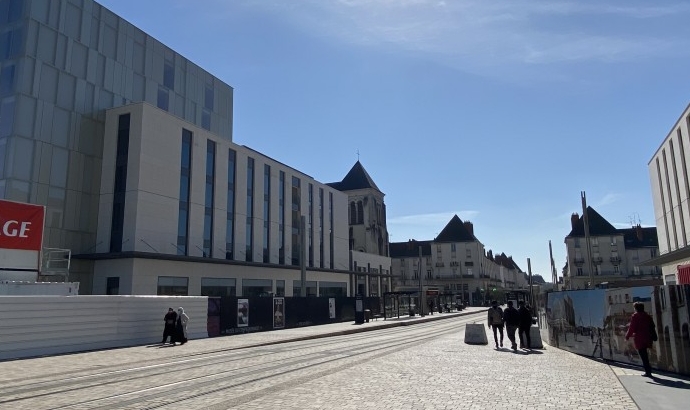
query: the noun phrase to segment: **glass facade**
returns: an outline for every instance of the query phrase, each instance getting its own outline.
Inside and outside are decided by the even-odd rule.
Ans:
[[[96,247],[98,225],[101,168],[105,131],[105,110],[135,102],[147,102],[198,126],[202,126],[202,112],[207,129],[227,140],[232,140],[232,88],[104,7],[90,0],[70,1],[39,1],[1,0],[0,5],[0,143],[5,149],[0,151],[0,198],[46,205],[46,226],[44,234],[44,247],[70,248],[73,253],[111,250]],[[84,279],[74,270],[76,280]],[[89,289],[86,281],[81,288]]]
[[[317,296],[317,281],[306,281],[306,296]],[[301,296],[301,280],[293,280],[293,297],[297,297]]]
[[[280,170],[279,175],[279,183],[278,192],[279,196],[278,213],[278,230],[279,258],[279,264],[284,265],[285,263],[285,172]]]
[[[329,191],[329,228],[330,226],[329,233],[329,247],[330,245],[329,254],[329,265],[330,269],[334,269],[334,230],[333,201],[333,193]]]
[[[215,191],[214,193],[215,181],[215,160],[216,146],[215,141],[207,140],[206,161],[205,184],[204,228],[203,235],[203,257],[211,257],[213,249],[213,230],[214,220],[213,215]]]
[[[119,115],[118,123],[117,146],[113,195],[113,204],[111,221],[110,252],[121,252],[124,230],[125,199],[128,159],[130,128],[130,114]]]
[[[226,254],[225,259],[232,260],[234,256],[233,250],[234,244],[235,198],[236,153],[236,152],[229,148],[227,178],[227,203],[226,226]]]
[[[158,276],[157,295],[178,296],[188,296],[188,287],[189,277],[184,277]]]
[[[301,182],[299,178],[295,177],[292,177],[292,253],[291,264],[294,266],[299,266],[300,262],[300,257],[302,245],[301,240],[301,190],[300,186]]]
[[[319,188],[319,226],[318,230],[319,236],[319,267],[324,269],[324,208],[324,193],[323,188]]]
[[[308,205],[307,226],[308,265],[310,267],[314,267],[314,260],[313,231],[314,224],[313,223],[313,206],[314,202],[313,197],[313,184],[309,183],[308,186]]]
[[[263,193],[263,263],[270,263],[270,190],[270,177],[271,167],[265,163],[264,168]]]
[[[246,215],[246,232],[245,243],[246,247],[245,256],[245,260],[250,262],[253,261],[253,217],[254,195],[254,159],[248,156],[247,161],[247,178]]]
[[[189,221],[190,199],[191,169],[192,147],[192,132],[183,128],[182,135],[181,164],[178,215],[178,227],[177,242],[176,246],[178,255],[188,255],[188,241]]]
[[[268,296],[272,295],[272,280],[268,279],[242,279],[242,297],[251,297]]]
[[[221,297],[224,296],[236,296],[236,279],[232,278],[201,278],[201,296]]]

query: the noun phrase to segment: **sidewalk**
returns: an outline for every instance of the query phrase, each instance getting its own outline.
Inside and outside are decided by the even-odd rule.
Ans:
[[[487,380],[503,379],[508,384],[525,373],[538,376],[530,385],[531,404],[536,405],[545,403],[535,398],[542,395],[556,401],[561,395],[577,397],[589,386],[600,386],[602,390],[621,382],[617,389],[623,396],[626,392],[641,410],[686,408],[690,400],[690,378],[677,375],[663,374],[652,379],[641,377],[642,370],[624,365],[604,362],[576,355],[545,344],[545,350],[526,355],[519,350],[517,356],[508,349],[494,350],[493,345],[468,347],[471,354],[467,358],[468,346],[462,343],[463,332],[455,336],[457,345],[449,344],[447,337],[430,344],[425,357],[411,356],[401,351],[400,366],[419,366],[414,360],[426,362],[454,360],[453,365],[471,384],[478,384],[471,392],[478,391]],[[475,315],[471,320],[482,325],[490,338],[485,326],[485,307],[474,307],[457,312],[411,317],[373,320],[359,325],[349,322],[195,340],[186,345],[177,347],[152,345],[1,362],[3,371],[0,375],[0,383],[29,378],[39,380],[46,375],[67,373],[76,374],[83,370],[96,370],[106,365],[114,372],[120,367],[125,369],[135,363],[153,366],[175,359],[182,359],[211,353],[363,332]],[[477,408],[481,408],[485,398],[481,395],[470,398]],[[605,402],[591,403],[591,408],[605,408]],[[561,392],[557,394],[543,389],[550,385]],[[499,372],[507,367],[515,372]],[[442,390],[436,394],[447,394],[448,390]],[[448,356],[449,350],[458,351]]]

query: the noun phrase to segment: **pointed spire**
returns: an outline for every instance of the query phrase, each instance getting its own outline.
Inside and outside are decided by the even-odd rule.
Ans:
[[[359,160],[358,160],[341,182],[329,183],[328,185],[341,191],[347,191],[361,189],[374,189],[381,192],[368,173],[364,168]]]

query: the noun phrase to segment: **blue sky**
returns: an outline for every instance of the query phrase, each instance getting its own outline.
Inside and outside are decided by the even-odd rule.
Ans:
[[[616,227],[630,227],[632,221],[655,226],[647,164],[690,100],[688,90],[690,66],[690,2],[675,0],[569,0],[480,0],[472,1],[432,0],[106,0],[102,4],[234,87],[234,142],[251,147],[325,182],[340,181],[359,158],[385,195],[392,242],[432,239],[455,214],[474,223],[475,234],[488,250],[511,255],[525,272],[530,257],[533,272],[550,279],[548,241],[552,240],[558,276],[566,260],[564,238],[570,231],[570,213],[581,213],[580,190],[587,193],[588,203]]]

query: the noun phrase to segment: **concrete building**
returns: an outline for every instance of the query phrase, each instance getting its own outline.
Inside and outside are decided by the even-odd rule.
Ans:
[[[642,227],[638,225],[632,228],[624,229],[617,229],[590,206],[587,210],[590,240],[590,249],[588,250],[585,233],[584,218],[576,213],[571,216],[571,232],[566,236],[564,241],[567,249],[567,262],[564,272],[564,285],[566,289],[582,289],[591,288],[602,283],[616,284],[620,286],[629,286],[655,284],[654,279],[660,279],[661,271],[658,266],[647,266],[643,264],[658,255],[658,245],[656,229],[652,227]]]
[[[0,198],[46,206],[44,247],[72,250],[69,280],[80,282],[80,292],[102,294],[233,295],[294,294],[300,287],[300,244],[305,243],[308,295],[350,295],[355,279],[351,272],[348,239],[348,195],[286,165],[232,141],[233,88],[92,0],[7,0],[0,4]]]
[[[661,266],[665,284],[690,284],[690,248],[688,241],[690,234],[690,205],[688,201],[690,194],[690,177],[688,173],[688,162],[690,158],[690,104],[680,116],[648,163],[656,225],[659,241],[659,257],[652,262]]]
[[[359,294],[369,296],[379,296],[392,289],[391,276],[391,260],[389,256],[389,238],[386,221],[386,206],[384,200],[385,194],[380,190],[358,159],[342,181],[327,184],[332,187],[347,194],[348,198],[348,215],[349,227],[348,236],[350,255],[350,270],[357,273],[351,286]]]
[[[464,300],[474,304],[492,296],[489,290],[503,291],[513,289],[526,289],[527,285],[524,274],[513,260],[504,254],[494,257],[491,251],[485,251],[484,245],[475,237],[472,223],[468,221],[463,222],[456,214],[433,241],[410,241],[390,244],[390,250],[395,291],[418,290],[421,273],[424,286],[435,288],[444,293],[452,293],[462,296]],[[420,246],[422,251],[420,266],[419,250]]]

